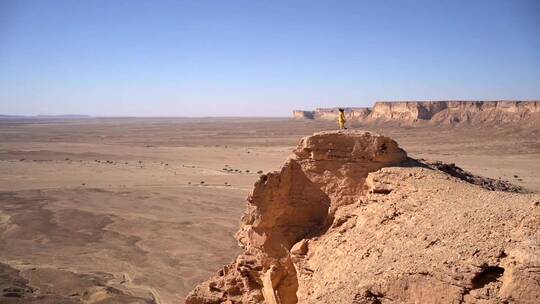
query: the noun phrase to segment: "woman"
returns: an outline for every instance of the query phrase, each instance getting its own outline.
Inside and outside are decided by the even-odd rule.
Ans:
[[[346,117],[345,119],[344,109],[340,108],[339,107],[339,111],[338,122],[341,130],[342,129],[348,129],[345,127]]]

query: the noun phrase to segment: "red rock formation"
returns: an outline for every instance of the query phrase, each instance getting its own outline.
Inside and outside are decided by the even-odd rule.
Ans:
[[[540,244],[537,239],[540,232],[540,195],[490,191],[479,186],[484,185],[489,189],[519,190],[475,177],[456,167],[441,164],[429,165],[406,160],[406,153],[391,139],[366,132],[352,131],[319,132],[302,140],[280,171],[261,176],[248,198],[248,203],[237,238],[244,251],[232,264],[226,266],[215,276],[198,286],[187,298],[187,304],[230,303],[451,303],[539,303],[540,297]],[[439,171],[440,167],[451,174]],[[388,167],[399,164],[404,167]]]

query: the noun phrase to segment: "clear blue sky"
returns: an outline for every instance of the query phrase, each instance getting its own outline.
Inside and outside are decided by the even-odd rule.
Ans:
[[[96,1],[15,1],[0,0],[0,114],[84,114],[108,116],[288,116],[293,109],[310,109],[322,106],[367,106],[378,100],[491,99],[540,99],[540,1],[497,0],[481,1],[236,1],[232,0],[212,1]]]

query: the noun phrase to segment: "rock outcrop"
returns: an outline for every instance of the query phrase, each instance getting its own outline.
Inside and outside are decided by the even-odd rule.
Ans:
[[[425,164],[407,158],[406,153],[390,138],[361,131],[333,131],[317,133],[303,139],[279,171],[260,176],[248,198],[248,203],[237,238],[244,251],[234,262],[224,267],[213,277],[196,287],[186,300],[186,304],[231,303],[452,303],[538,303],[540,296],[540,243],[537,238],[540,231],[540,195],[492,191],[500,188],[520,192],[513,188],[485,182],[453,166],[446,167],[439,164]]]
[[[298,119],[315,119],[315,112],[313,111],[295,110],[293,112],[293,118]]]
[[[356,122],[367,124],[377,124],[392,123],[410,125],[420,124],[443,125],[494,125],[518,122],[523,122],[528,126],[532,124],[540,125],[540,101],[415,101],[395,102],[381,101],[374,104],[373,108],[344,108],[349,119]],[[337,120],[337,109],[317,109],[313,111],[294,111],[298,112],[309,112],[309,115],[301,116],[294,114],[297,118]]]

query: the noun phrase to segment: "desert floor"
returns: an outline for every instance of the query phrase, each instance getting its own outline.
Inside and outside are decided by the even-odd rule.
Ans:
[[[132,302],[136,300],[159,303],[180,303],[193,287],[233,259],[239,250],[233,237],[245,204],[245,198],[260,173],[277,170],[301,137],[317,131],[336,128],[335,123],[315,121],[296,121],[288,119],[182,119],[103,118],[74,120],[0,120],[0,301],[17,299],[22,291],[12,291],[10,280],[26,280],[43,294],[94,300],[116,297],[117,301]],[[363,128],[392,137],[413,157],[451,162],[478,175],[508,180],[535,192],[540,192],[540,140],[523,130],[490,129],[406,128],[373,128]]]

